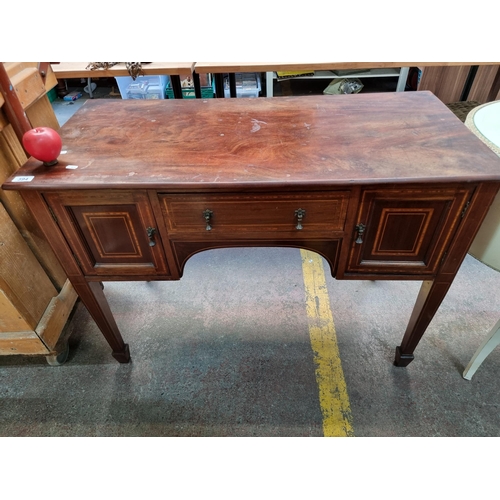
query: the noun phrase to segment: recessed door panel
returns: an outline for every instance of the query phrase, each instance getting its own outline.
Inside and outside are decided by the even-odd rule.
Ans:
[[[159,234],[146,192],[115,192],[106,194],[105,192],[71,192],[69,193],[49,193],[45,195],[67,239],[86,274],[102,275],[123,274],[136,275],[169,274]]]
[[[84,235],[92,255],[96,263],[151,263],[151,256],[147,241],[138,234],[137,228],[142,226],[136,205],[130,203],[129,205],[97,206],[84,206],[68,207],[69,211],[73,214],[80,230]]]
[[[461,214],[473,190],[444,188],[425,190],[400,189],[388,190],[365,190],[362,195],[362,200],[358,216],[356,230],[352,242],[352,248],[348,267],[348,271],[361,271],[371,273],[404,274],[423,273],[431,274],[435,272],[449,241],[459,222]]]

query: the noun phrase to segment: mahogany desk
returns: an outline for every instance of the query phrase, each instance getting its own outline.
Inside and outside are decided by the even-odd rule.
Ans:
[[[302,247],[317,252],[327,260],[336,279],[362,279],[419,280],[423,283],[400,346],[396,348],[395,365],[405,366],[413,360],[415,348],[445,296],[500,186],[500,159],[430,92],[252,99],[230,99],[142,101],[114,100],[88,101],[61,129],[65,153],[55,167],[45,167],[32,157],[2,188],[20,191],[53,248],[74,287],[107,340],[117,361],[128,362],[130,355],[108,305],[100,282],[122,280],[180,280],[186,260],[197,252],[221,247],[270,246]]]

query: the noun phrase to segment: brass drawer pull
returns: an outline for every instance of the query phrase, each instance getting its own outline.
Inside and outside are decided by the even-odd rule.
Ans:
[[[208,209],[203,211],[203,215],[206,222],[206,228],[204,228],[208,231],[210,231],[212,228],[210,224],[211,218],[213,214],[214,213],[210,210]]]
[[[147,235],[149,239],[149,246],[152,247],[156,245],[156,243],[154,240],[154,234],[156,233],[156,229],[152,227],[149,227],[145,230],[147,231]]]
[[[302,230],[303,228],[302,224],[302,220],[306,213],[305,209],[300,209],[295,210],[295,215],[297,218],[297,222],[296,229],[298,230]]]
[[[365,225],[361,223],[362,224],[358,224],[355,228],[357,232],[357,238],[355,242],[357,244],[362,244],[363,242],[363,234],[366,228],[366,226]]]

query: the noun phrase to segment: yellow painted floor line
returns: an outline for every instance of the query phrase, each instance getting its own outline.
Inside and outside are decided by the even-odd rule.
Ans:
[[[316,253],[301,249],[302,266],[305,288],[307,317],[308,315],[310,339],[316,366],[316,377],[323,420],[323,427],[324,435],[328,437],[337,437],[354,436],[349,398],[340,359],[334,323],[329,300],[322,260],[320,256]]]

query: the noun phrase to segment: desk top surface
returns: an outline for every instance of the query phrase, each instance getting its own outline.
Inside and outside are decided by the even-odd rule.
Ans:
[[[395,93],[242,99],[170,100],[90,100],[62,127],[63,151],[56,166],[44,167],[41,162],[32,158],[3,185],[7,189],[23,189],[160,188],[175,190],[247,189],[303,186],[318,187],[352,184],[472,181],[500,181],[500,159],[430,92]],[[13,177],[34,177],[27,182],[13,181]]]

